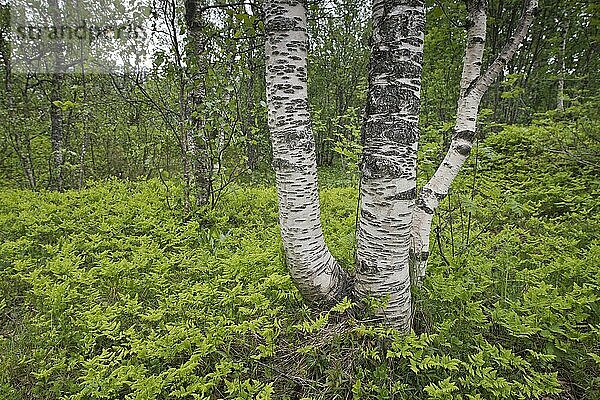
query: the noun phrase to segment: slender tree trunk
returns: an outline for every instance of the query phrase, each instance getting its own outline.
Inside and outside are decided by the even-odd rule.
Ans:
[[[560,53],[561,65],[558,80],[557,106],[557,110],[562,111],[564,110],[564,88],[566,69],[565,63],[566,51],[566,44],[568,32],[568,27],[564,27],[562,30],[563,37],[562,40]]]
[[[50,109],[51,131],[50,135],[52,152],[52,164],[50,185],[54,190],[62,191],[64,187],[63,176],[64,152],[64,142],[63,127],[62,110],[58,103],[61,99],[62,86],[64,78],[64,48],[58,40],[55,47],[55,57],[50,85],[51,85],[49,98],[50,102]],[[57,0],[48,0],[50,14],[54,27],[61,27],[61,11],[59,6]]]
[[[255,82],[256,66],[254,60],[254,53],[255,39],[251,38],[249,43],[250,49],[248,56],[248,68],[250,72],[250,76],[248,77],[246,103],[246,119],[243,125],[246,143],[247,168],[252,171],[257,170],[258,164],[257,154],[258,156],[257,147],[255,141],[253,129],[255,125],[254,107],[255,97]]]
[[[18,147],[21,148],[21,142],[23,142],[21,153],[23,169],[31,190],[37,190],[37,184],[33,159],[31,148],[31,138],[28,131],[25,129],[22,135],[19,131],[15,132],[16,138],[18,138]],[[29,113],[27,89],[25,85],[24,92],[24,102],[23,117],[25,121],[29,117]],[[11,95],[10,99],[14,102]]]
[[[185,89],[184,72],[180,69],[179,86],[179,119],[178,123],[179,129],[179,138],[182,157],[182,163],[184,187],[183,194],[183,214],[185,219],[190,215],[191,207],[190,199],[191,189],[190,158],[195,155],[190,150],[190,145],[192,142],[191,133],[187,125],[188,113],[189,115],[187,100],[185,94]]]
[[[450,186],[470,153],[475,135],[478,110],[482,97],[512,57],[523,40],[532,22],[537,6],[537,0],[527,0],[525,11],[512,37],[495,60],[485,72],[480,76],[480,70],[485,41],[486,23],[485,4],[483,0],[468,0],[469,16],[467,40],[461,83],[461,89],[453,138],[448,152],[433,176],[421,191],[417,201],[417,205],[413,218],[412,234],[413,240],[413,251],[419,262],[415,274],[418,283],[424,278],[429,252],[429,241],[433,215],[441,200],[447,196]]]
[[[421,191],[413,219],[413,233],[415,254],[418,258],[416,276],[421,279],[424,277],[426,264],[429,253],[429,237],[433,215],[439,201],[446,196],[451,182],[457,174],[462,163],[459,158],[468,156],[475,131],[476,117],[479,105],[475,98],[466,99],[465,95],[471,84],[479,77],[486,35],[486,13],[484,1],[467,1],[468,11],[468,20],[467,45],[463,62],[463,70],[460,85],[460,91],[457,114],[452,143],[442,163],[447,163],[449,172],[444,171],[445,182],[438,183],[439,179],[430,181]]]
[[[29,184],[31,190],[36,190],[37,188],[35,172],[32,154],[30,138],[28,134],[25,134],[25,157],[23,166],[28,180]]]
[[[82,189],[85,181],[85,159],[87,151],[89,146],[90,136],[89,132],[87,128],[87,115],[84,111],[82,118],[83,135],[80,154],[79,167],[79,174],[78,185],[79,189]],[[86,83],[85,68],[83,63],[81,63],[82,84],[83,92],[83,104],[87,109],[87,92]]]
[[[419,135],[419,119],[424,30],[424,0],[374,0],[373,5],[373,22],[372,51],[369,75],[369,94],[363,131],[363,152],[361,186],[360,215],[357,250],[357,271],[355,292],[360,299],[368,296],[389,297],[387,305],[378,312],[391,325],[406,330],[410,328],[411,314],[411,300],[409,262],[411,216],[415,202],[417,150]]]
[[[63,155],[63,137],[62,114],[62,110],[60,106],[56,104],[61,98],[61,93],[63,78],[63,74],[59,72],[52,73],[50,97],[51,143],[53,164],[51,182],[51,187],[56,190],[62,191],[64,187],[63,176],[63,166],[64,162]]]
[[[86,129],[86,125],[84,123],[84,132],[81,147],[80,157],[79,180],[79,186],[78,184],[79,189],[83,188],[83,185],[85,181],[85,158],[89,145],[90,137],[89,133]]]
[[[25,178],[27,179],[28,187],[32,190],[36,190],[36,183],[35,176],[32,164],[30,147],[28,135],[21,135],[21,133],[12,126],[9,130],[9,136],[12,140],[12,146],[19,157]]]
[[[289,271],[293,280],[307,301],[317,303],[336,301],[347,293],[349,277],[334,259],[326,246],[321,225],[317,183],[315,145],[311,130],[307,94],[307,43],[305,2],[296,0],[269,0],[265,2],[266,54],[266,72],[268,119],[273,151],[273,167],[276,174],[281,234]]]
[[[202,20],[200,0],[185,0],[185,21],[188,34],[188,68],[190,84],[188,99],[188,125],[186,137],[186,147],[191,161],[190,165],[193,171],[193,183],[196,199],[196,206],[202,206],[208,204],[212,193],[212,170],[210,156],[210,143],[204,128],[203,118],[198,115],[198,108],[204,100],[206,92],[205,85],[206,63],[203,59],[207,40],[202,31]]]

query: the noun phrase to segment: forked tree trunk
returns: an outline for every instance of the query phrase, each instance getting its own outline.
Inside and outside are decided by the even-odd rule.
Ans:
[[[417,273],[420,278],[425,272],[432,215],[469,154],[475,133],[477,112],[482,96],[514,54],[531,24],[538,0],[528,0],[526,10],[512,38],[485,73],[480,75],[486,24],[484,0],[470,0],[468,39],[456,125],[450,149],[444,160],[415,203],[416,191],[416,170],[424,25],[424,0],[373,0],[373,40],[369,80],[369,95],[365,124],[363,128],[363,156],[357,256],[357,274],[353,292],[358,297],[387,297],[386,306],[377,312],[387,324],[405,330],[410,329],[411,315],[410,274],[411,250],[421,261]],[[307,98],[306,43],[306,19],[304,3],[296,0],[270,0],[265,5],[267,38],[266,49],[267,99],[279,204],[281,231],[290,274],[306,299],[313,302],[336,300],[349,292],[349,278],[332,257],[324,242],[320,221],[317,187],[315,145],[311,132]]]
[[[389,297],[386,306],[377,312],[388,324],[406,330],[410,328],[411,313],[410,268],[409,252],[411,244],[410,229],[416,194],[417,149],[419,137],[419,119],[424,30],[424,0],[373,0],[373,25],[372,50],[369,73],[369,93],[363,132],[363,155],[361,185],[360,218],[357,241],[357,272],[355,290],[358,298],[371,297]]]
[[[481,63],[485,41],[486,23],[485,0],[468,0],[469,15],[467,41],[461,83],[461,88],[453,137],[449,151],[433,176],[420,192],[413,218],[412,234],[413,238],[413,251],[419,261],[415,273],[418,284],[424,278],[429,254],[429,241],[433,215],[441,200],[446,197],[451,184],[457,175],[470,153],[475,135],[478,110],[482,97],[512,57],[523,40],[533,20],[537,7],[538,0],[527,0],[525,10],[513,35],[497,57],[484,74],[480,74]]]
[[[266,75],[268,114],[268,123],[273,147],[273,165],[276,175],[281,233],[288,268],[292,278],[306,300],[315,303],[336,301],[348,291],[348,275],[338,264],[326,246],[322,232],[317,184],[315,145],[311,130],[307,96],[307,50],[306,11],[304,2],[296,0],[270,0],[265,3],[266,55]]]

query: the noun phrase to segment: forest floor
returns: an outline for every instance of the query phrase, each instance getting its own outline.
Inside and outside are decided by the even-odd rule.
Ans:
[[[218,206],[182,223],[177,184],[172,184],[168,206],[164,186],[158,180],[135,183],[115,180],[90,183],[85,190],[60,193],[3,189],[0,194],[0,399],[270,399],[427,399],[600,398],[600,185],[597,166],[552,150],[561,149],[553,129],[572,129],[542,122],[528,127],[507,127],[481,141],[435,220],[430,268],[423,288],[416,290],[415,330],[408,336],[368,324],[349,300],[319,314],[305,306],[286,273],[280,241],[275,188],[242,184],[231,189]],[[345,268],[352,269],[354,257],[357,191],[355,187],[338,187],[352,181],[340,171],[323,175],[322,216],[327,243]],[[424,145],[421,154],[423,180],[431,173],[440,146]]]

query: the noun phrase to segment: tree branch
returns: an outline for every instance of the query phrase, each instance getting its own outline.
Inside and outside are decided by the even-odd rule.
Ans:
[[[476,93],[480,96],[482,96],[499,75],[508,62],[513,56],[525,37],[532,23],[538,8],[538,0],[526,0],[525,10],[513,35],[505,45],[501,52],[478,80],[474,82],[468,93]]]

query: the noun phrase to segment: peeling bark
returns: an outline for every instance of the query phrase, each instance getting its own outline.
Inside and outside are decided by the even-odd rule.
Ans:
[[[525,36],[533,20],[537,7],[538,0],[527,0],[525,10],[514,34],[498,56],[485,72],[480,75],[481,62],[483,55],[485,40],[486,24],[485,1],[481,0],[471,0],[467,2],[469,15],[468,19],[467,46],[465,52],[459,100],[453,138],[447,154],[433,176],[420,192],[413,218],[412,228],[413,252],[418,262],[414,275],[418,285],[425,276],[429,251],[430,234],[433,215],[441,200],[447,196],[451,184],[457,175],[470,153],[476,130],[477,114],[482,97],[515,53]]]
[[[321,225],[317,183],[315,145],[311,130],[307,94],[307,43],[305,2],[296,0],[270,0],[265,3],[266,55],[266,75],[268,114],[268,123],[271,136],[278,198],[281,234],[289,271],[293,280],[306,300],[313,303],[332,302],[338,300],[347,293],[349,278],[330,253],[325,243]]]
[[[363,152],[361,186],[360,215],[357,250],[357,276],[354,290],[357,298],[370,296],[388,299],[386,306],[376,312],[390,325],[406,331],[410,328],[411,316],[411,302],[409,256],[411,219],[416,197],[416,169],[419,126],[420,96],[425,15],[423,0],[374,0],[373,5],[373,24],[372,51],[369,74],[369,94],[363,131]]]

